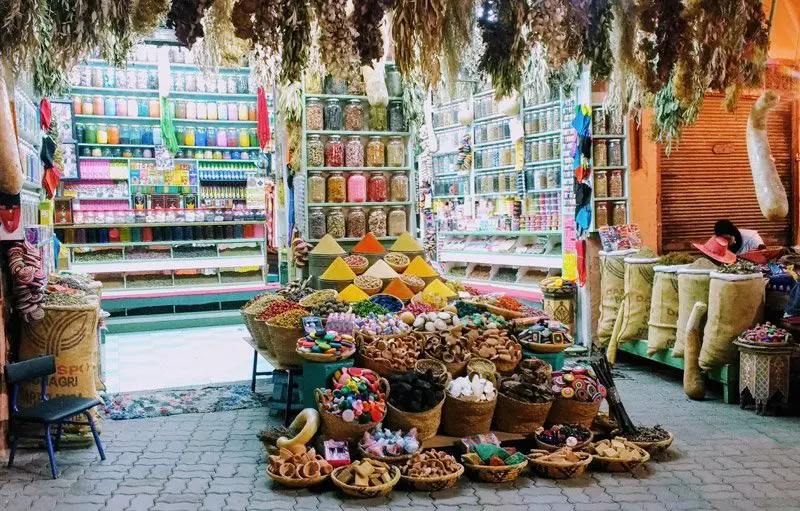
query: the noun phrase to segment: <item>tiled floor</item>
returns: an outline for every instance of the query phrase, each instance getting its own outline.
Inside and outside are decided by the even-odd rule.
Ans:
[[[239,325],[123,334],[107,335],[104,359],[105,382],[108,393],[140,391],[144,390],[202,385],[214,383],[250,380],[252,369],[253,349],[242,339],[248,333],[243,325]],[[268,370],[266,362],[259,359],[259,370]]]

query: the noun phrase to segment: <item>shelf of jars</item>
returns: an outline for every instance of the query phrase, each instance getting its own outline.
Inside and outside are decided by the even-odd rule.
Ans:
[[[601,104],[594,104],[592,108],[592,175],[594,212],[593,217],[593,231],[604,225],[623,225],[628,223],[629,201],[628,192],[629,186],[628,139],[627,123],[621,115],[604,111]]]
[[[328,76],[325,80],[306,80],[303,99],[302,159],[306,182],[304,202],[306,214],[306,236],[312,243],[329,233],[340,242],[356,242],[368,231],[384,242],[392,240],[405,231],[414,232],[416,224],[412,209],[411,188],[415,182],[414,168],[410,161],[413,154],[412,137],[404,118],[400,75],[391,63],[386,65],[386,81],[389,98],[387,106],[370,106],[363,90],[363,83],[348,83]]]

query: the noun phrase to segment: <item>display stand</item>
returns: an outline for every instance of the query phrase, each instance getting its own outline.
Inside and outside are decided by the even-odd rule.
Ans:
[[[605,114],[602,104],[592,104],[593,121],[592,128],[592,156],[591,167],[592,171],[593,211],[592,219],[594,232],[603,225],[623,225],[628,223],[630,218],[629,179],[630,175],[628,126],[624,116],[618,118],[612,113]]]

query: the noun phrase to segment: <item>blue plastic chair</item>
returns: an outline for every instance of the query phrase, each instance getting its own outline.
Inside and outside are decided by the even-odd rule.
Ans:
[[[9,469],[13,464],[19,438],[44,439],[48,452],[53,479],[58,478],[58,470],[55,460],[54,450],[58,450],[64,424],[87,425],[83,422],[66,420],[72,417],[84,415],[93,434],[101,459],[106,459],[102,446],[89,410],[102,403],[99,399],[73,396],[65,396],[48,399],[47,394],[48,377],[56,372],[55,358],[51,356],[45,356],[34,359],[6,365],[5,370],[6,381],[11,391],[11,411],[9,419],[9,433],[10,453],[8,463]],[[36,380],[41,379],[41,401],[35,405],[21,410],[18,405],[19,384],[23,382]],[[27,435],[22,432],[22,424],[41,424],[44,429],[44,436]],[[51,426],[57,426],[57,432],[53,443]]]

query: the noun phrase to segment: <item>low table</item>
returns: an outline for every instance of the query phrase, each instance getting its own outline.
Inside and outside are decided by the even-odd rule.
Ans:
[[[287,373],[287,396],[284,415],[284,425],[288,427],[290,420],[292,409],[294,376],[302,373],[302,368],[291,366],[285,366],[279,363],[277,359],[266,350],[258,346],[254,339],[248,336],[244,336],[245,341],[254,349],[251,388],[251,392],[255,392],[256,378],[259,376],[271,375],[275,371],[282,371]],[[273,371],[257,371],[257,363],[259,354],[263,358],[274,368]]]
[[[760,415],[766,412],[769,405],[774,404],[782,413],[788,408],[789,390],[790,359],[795,350],[794,345],[779,346],[757,345],[735,341],[739,350],[740,362],[739,389],[741,408],[754,403],[756,412]]]

